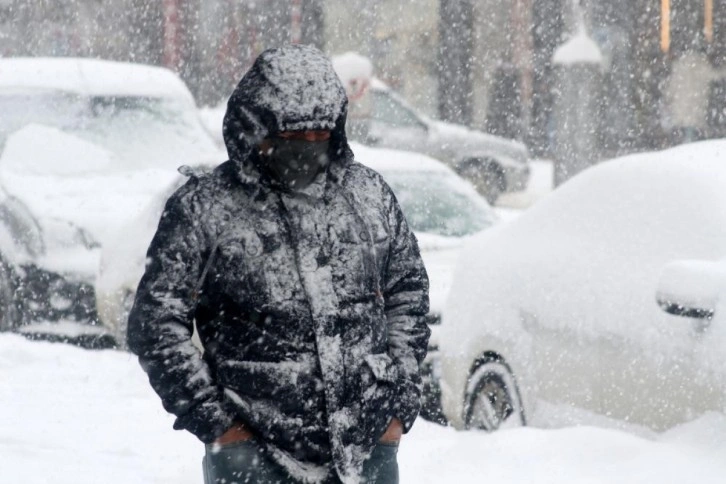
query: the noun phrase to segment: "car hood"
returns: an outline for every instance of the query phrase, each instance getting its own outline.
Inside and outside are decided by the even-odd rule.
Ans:
[[[11,136],[0,160],[0,185],[10,194],[21,200],[38,219],[47,245],[51,246],[58,237],[69,240],[58,232],[59,221],[83,231],[92,241],[78,240],[77,244],[65,244],[65,250],[75,252],[62,257],[49,253],[35,261],[52,270],[62,265],[76,267],[78,271],[85,273],[97,263],[97,254],[92,254],[88,246],[104,245],[117,236],[118,230],[129,222],[179,175],[175,170],[163,167],[138,170],[122,170],[114,166],[113,155],[99,146],[53,128],[35,125],[24,128]]]

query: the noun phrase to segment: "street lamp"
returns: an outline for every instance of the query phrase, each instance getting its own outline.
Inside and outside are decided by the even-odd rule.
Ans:
[[[706,39],[708,43],[712,43],[714,34],[713,23],[713,0],[704,0],[704,34]]]
[[[661,35],[660,44],[662,52],[666,53],[670,50],[671,36],[671,32],[670,19],[671,9],[670,0],[661,0]]]

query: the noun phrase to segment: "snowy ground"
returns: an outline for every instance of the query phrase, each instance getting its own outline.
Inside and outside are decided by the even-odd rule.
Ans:
[[[115,351],[91,352],[64,345],[28,341],[18,336],[1,334],[0,345],[0,483],[49,484],[97,484],[158,483],[201,484],[202,447],[193,436],[171,430],[172,419],[162,409],[133,356]],[[401,479],[403,483],[579,483],[723,483],[726,472],[726,415],[714,414],[661,435],[586,426],[572,426],[558,429],[524,428],[494,433],[460,432],[419,421],[403,442],[400,452]],[[550,417],[557,417],[558,407],[549,408]],[[571,419],[570,413],[561,420]]]

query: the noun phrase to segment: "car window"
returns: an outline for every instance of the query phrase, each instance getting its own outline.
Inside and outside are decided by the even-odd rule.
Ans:
[[[212,140],[202,126],[195,110],[173,100],[135,97],[107,97],[92,97],[89,102],[90,115],[82,117],[74,127],[70,129],[72,133],[107,149],[123,161],[124,166],[130,168],[167,165],[175,169],[179,164],[204,162],[203,157],[215,152],[216,148]]]
[[[408,223],[414,231],[453,237],[460,237],[476,233],[492,225],[496,218],[488,205],[477,197],[475,192],[462,189],[462,182],[455,175],[444,172],[410,171],[383,171],[382,175],[397,197]]]
[[[373,120],[395,127],[409,127],[422,129],[424,125],[412,110],[405,106],[397,99],[388,92],[375,90],[371,92],[372,96],[372,107],[371,116]]]
[[[0,136],[0,152],[8,136],[14,132],[29,124],[41,124],[61,128],[65,128],[72,124],[72,120],[82,116],[85,108],[79,97],[67,94],[50,92],[25,93],[18,92],[14,93],[0,93]]]
[[[201,124],[194,106],[170,99],[125,96],[104,96],[86,97],[57,94],[31,94],[0,94],[0,109],[12,116],[2,116],[0,123],[0,142],[14,131],[28,124],[34,123],[54,127],[103,147],[115,155],[116,161],[124,168],[136,168],[156,166],[175,167],[184,164],[195,164],[210,161],[206,159],[218,149]],[[23,109],[13,108],[22,105]]]

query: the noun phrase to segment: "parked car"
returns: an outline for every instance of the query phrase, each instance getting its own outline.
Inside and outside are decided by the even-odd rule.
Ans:
[[[115,343],[109,332],[98,323],[93,286],[68,267],[67,262],[85,251],[87,257],[98,259],[100,249],[83,230],[64,221],[49,219],[41,221],[34,217],[23,203],[0,188],[0,331],[14,331],[32,338],[70,342],[92,348],[109,348]],[[42,228],[52,226],[56,229],[47,235]]]
[[[441,420],[438,382],[438,344],[440,315],[451,284],[452,274],[460,246],[466,238],[493,225],[498,217],[482,197],[470,185],[441,163],[422,155],[390,150],[374,149],[354,144],[356,159],[380,172],[396,194],[406,218],[415,232],[430,279],[431,312],[428,321],[432,330],[429,352],[425,366],[427,394],[423,415],[433,420]],[[125,342],[127,316],[133,302],[137,285],[144,271],[146,250],[154,234],[166,200],[187,178],[179,177],[167,190],[152,201],[141,216],[122,229],[115,243],[104,246],[96,287],[99,314],[103,322],[121,343]]]
[[[526,188],[530,173],[528,151],[522,143],[468,128],[464,126],[431,119],[418,112],[383,82],[371,75],[372,69],[366,66],[367,59],[352,53],[333,57],[333,63],[349,94],[349,115],[348,132],[351,139],[372,146],[412,151],[422,153],[442,161],[474,185],[479,192],[493,204],[502,193],[520,191]]]
[[[694,310],[682,312],[695,318],[676,318],[660,310],[654,296],[664,269],[677,260],[719,260],[726,256],[726,166],[723,162],[724,140],[687,145],[666,151],[634,155],[594,166],[573,178],[514,221],[476,236],[462,253],[444,316],[441,336],[443,409],[455,427],[493,429],[526,423],[532,417],[539,402],[564,404],[658,430],[692,419],[704,412],[726,409],[726,364],[722,354],[726,343],[726,327],[708,319],[716,303],[713,298],[693,299]],[[675,312],[691,305],[676,292],[674,298],[661,296],[661,304]],[[681,289],[711,288],[710,282],[691,287],[682,272],[675,279]]]
[[[217,163],[225,157],[200,123],[192,95],[177,75],[165,69],[133,64],[86,59],[0,58],[0,168],[0,185],[9,196],[21,202],[36,221],[45,240],[63,239],[69,244],[63,256],[45,257],[37,252],[32,259],[33,265],[47,275],[80,282],[91,289],[98,270],[98,248],[115,235],[119,227],[132,218],[177,175],[176,168],[183,164]],[[28,293],[16,292],[15,297],[26,321],[38,315],[27,303]],[[95,304],[92,300],[89,325],[95,326]],[[68,237],[69,227],[83,236]],[[66,326],[59,324],[52,331],[57,333]]]

